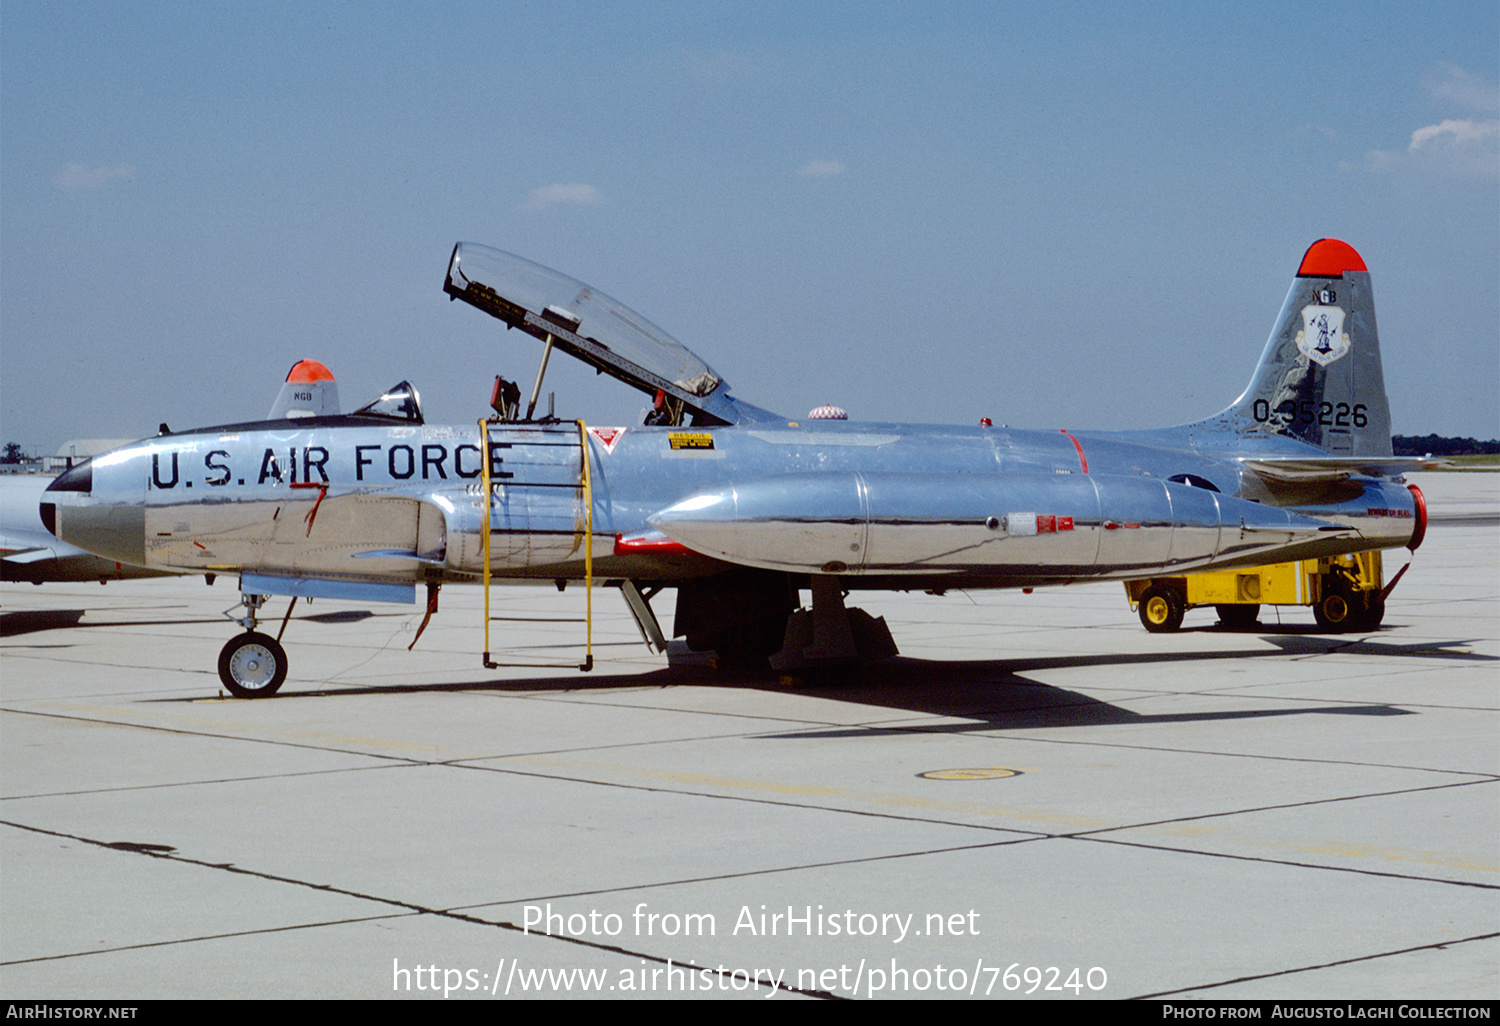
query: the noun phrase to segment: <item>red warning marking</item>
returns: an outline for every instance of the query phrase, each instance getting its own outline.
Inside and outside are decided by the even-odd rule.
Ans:
[[[693,555],[693,551],[680,543],[665,536],[652,535],[627,537],[622,534],[615,534],[614,555],[635,555],[640,554],[657,555],[674,554]]]
[[[588,431],[603,445],[607,453],[612,455],[615,446],[624,433],[626,429],[622,427],[589,427]]]
[[[1064,531],[1070,531],[1074,530],[1073,517],[1040,514],[1036,515],[1036,530],[1037,534],[1052,533]]]

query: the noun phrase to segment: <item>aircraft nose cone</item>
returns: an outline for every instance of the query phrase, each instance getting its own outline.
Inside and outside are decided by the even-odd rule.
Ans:
[[[38,513],[45,527],[57,538],[103,558],[137,566],[145,565],[145,509],[142,503],[123,493],[116,495],[110,469],[104,472],[103,491],[96,491],[94,462],[90,460],[71,468],[52,482],[43,494]]]

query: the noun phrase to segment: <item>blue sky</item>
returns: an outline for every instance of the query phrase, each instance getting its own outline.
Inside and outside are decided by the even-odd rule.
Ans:
[[[313,356],[330,365],[351,408],[402,377],[419,386],[431,422],[466,423],[483,414],[494,374],[531,381],[540,347],[440,293],[448,251],[461,238],[510,250],[589,282],[656,321],[712,364],[740,397],[796,418],[829,401],[864,419],[1115,429],[1180,423],[1215,413],[1243,390],[1305,247],[1325,235],[1354,244],[1372,270],[1395,432],[1500,436],[1500,7],[1493,3],[857,3],[0,3],[0,7],[0,436],[47,453],[72,436],[125,437],[263,415],[293,361]],[[644,397],[555,360],[547,378],[561,414],[604,424],[634,422]]]

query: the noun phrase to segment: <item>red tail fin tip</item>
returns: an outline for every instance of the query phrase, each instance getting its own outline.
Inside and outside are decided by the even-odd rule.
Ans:
[[[1309,247],[1297,272],[1298,277],[1341,277],[1345,271],[1367,272],[1367,267],[1355,249],[1347,243],[1334,239],[1321,239]]]

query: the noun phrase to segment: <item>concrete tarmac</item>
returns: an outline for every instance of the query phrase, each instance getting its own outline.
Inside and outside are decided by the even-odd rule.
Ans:
[[[856,594],[849,601],[887,619],[902,653],[846,687],[785,686],[775,678],[672,670],[643,644],[617,593],[595,591],[595,671],[481,667],[481,591],[453,587],[412,653],[420,607],[299,604],[284,635],[292,672],[278,697],[252,702],[218,697],[217,651],[238,629],[219,613],[238,601],[232,579],[0,588],[0,991],[9,999],[675,997],[1281,998],[1499,998],[1500,980],[1500,474],[1413,474],[1428,496],[1434,521],[1375,633],[1320,634],[1307,608],[1266,609],[1255,631],[1222,631],[1212,610],[1190,610],[1181,633],[1146,634],[1115,583],[1021,593]],[[581,623],[497,624],[492,645],[516,662],[578,662]],[[547,587],[497,587],[495,615],[579,617],[585,597]],[[1400,549],[1386,554],[1387,580],[1407,561]]]

